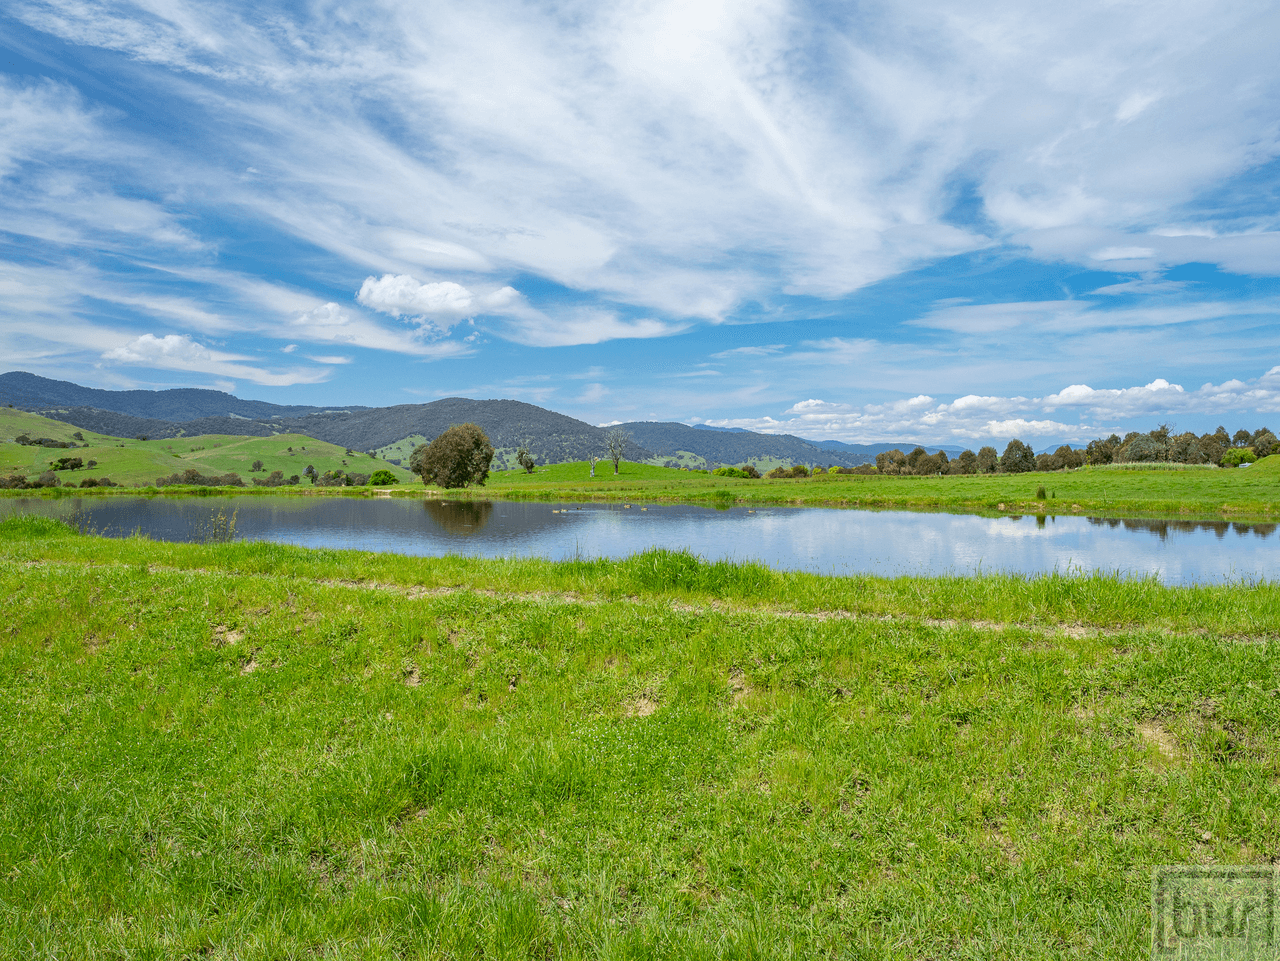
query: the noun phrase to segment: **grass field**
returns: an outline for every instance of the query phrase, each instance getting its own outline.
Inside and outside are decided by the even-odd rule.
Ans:
[[[614,477],[611,463],[597,464],[597,478],[590,478],[587,463],[549,465],[534,472],[510,471],[493,474],[485,488],[464,492],[459,496],[553,499],[595,498],[743,503],[780,503],[1011,514],[1084,514],[1114,516],[1168,516],[1274,518],[1280,511],[1280,456],[1272,456],[1246,469],[1196,470],[1079,470],[1070,472],[931,477],[855,475],[828,475],[805,479],[755,480],[728,478],[623,462],[620,474]],[[1047,497],[1036,497],[1042,485]]]
[[[1097,577],[832,579],[653,552],[620,561],[422,559],[255,544],[183,545],[92,538],[43,519],[0,523],[0,956],[72,958],[1145,958],[1151,869],[1163,863],[1266,863],[1280,857],[1280,591],[1271,584],[1177,588]]]
[[[106,477],[125,486],[154,484],[157,478],[193,468],[207,474],[238,473],[248,486],[254,476],[264,478],[275,470],[283,470],[285,478],[301,473],[309,463],[321,473],[331,470],[369,474],[384,468],[392,471],[403,483],[415,478],[409,471],[356,452],[348,457],[344,448],[299,434],[281,434],[265,438],[228,435],[208,435],[144,441],[79,431],[90,447],[79,446],[74,450],[21,446],[11,441],[20,434],[70,442],[78,429],[71,425],[9,408],[0,408],[0,474],[23,473],[32,478],[49,469],[50,462],[65,455],[97,460],[96,467],[57,472],[64,484],[78,484],[81,479]],[[250,473],[250,468],[256,460],[264,461],[263,473]]]

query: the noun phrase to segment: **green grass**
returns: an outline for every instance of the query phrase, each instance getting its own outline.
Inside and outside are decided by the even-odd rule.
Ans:
[[[97,460],[95,467],[57,473],[64,484],[78,484],[82,479],[107,477],[122,486],[153,485],[157,478],[193,468],[207,474],[238,473],[248,486],[253,477],[265,478],[274,470],[282,470],[286,478],[301,473],[309,463],[321,473],[331,470],[369,474],[383,468],[391,470],[403,484],[416,478],[409,471],[357,452],[347,456],[345,448],[296,433],[280,434],[267,438],[230,435],[208,435],[143,441],[79,431],[90,446],[71,450],[24,446],[11,442],[19,434],[70,441],[78,430],[72,425],[8,408],[0,408],[0,475],[19,473],[34,477],[49,469],[51,461],[66,455]],[[251,466],[259,459],[264,463],[263,473],[251,473]]]
[[[1280,855],[1280,589],[1269,584],[1177,588],[1104,578],[832,579],[654,551],[621,561],[422,559],[255,544],[181,545],[87,537],[46,518],[0,522],[0,957],[725,958],[1146,958],[1151,868],[1166,863],[1267,863]]]
[[[591,479],[585,462],[552,465],[529,475],[521,471],[494,473],[485,487],[444,494],[450,496],[556,500],[593,499],[786,504],[891,509],[932,510],[992,514],[1084,514],[1108,516],[1175,516],[1193,518],[1269,519],[1280,511],[1280,461],[1278,454],[1245,469],[1183,470],[1143,470],[1085,469],[1067,472],[930,477],[855,475],[822,475],[808,479],[750,480],[720,477],[623,461],[620,474],[614,477],[611,464],[597,465],[597,478]],[[1048,495],[1043,501],[1035,495],[1042,484]]]

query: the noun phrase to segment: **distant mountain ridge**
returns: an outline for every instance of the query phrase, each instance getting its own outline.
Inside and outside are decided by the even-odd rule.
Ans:
[[[231,394],[209,389],[177,388],[160,391],[144,390],[115,391],[83,387],[72,382],[53,380],[25,372],[11,372],[0,375],[0,401],[25,409],[61,407],[100,409],[139,417],[181,422],[217,417],[269,419],[275,416],[294,416],[334,409],[310,406],[285,406],[262,401],[243,400]],[[340,410],[363,410],[368,408],[345,406]]]
[[[357,451],[382,450],[416,438],[431,439],[455,423],[472,422],[481,426],[500,453],[499,463],[512,466],[513,449],[526,442],[539,464],[584,460],[604,453],[606,430],[568,416],[515,400],[476,400],[452,397],[428,403],[375,408],[355,406],[325,408],[243,400],[224,392],[200,389],[114,391],[88,388],[23,372],[0,373],[0,405],[11,405],[87,429],[114,436],[164,438],[210,434],[264,436],[295,431]],[[908,452],[915,443],[856,445],[835,441],[813,441],[787,434],[762,434],[741,429],[642,421],[619,425],[633,437],[624,455],[627,460],[702,466],[780,462],[790,464],[853,466],[874,462],[875,454],[895,448]],[[950,455],[961,448],[944,447]]]

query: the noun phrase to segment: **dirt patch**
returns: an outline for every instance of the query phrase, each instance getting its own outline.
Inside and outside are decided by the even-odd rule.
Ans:
[[[730,670],[728,685],[733,705],[738,705],[754,692],[741,669],[735,667]]]
[[[245,676],[254,673],[259,666],[256,660],[256,652],[252,652],[241,668],[240,672],[241,676]]]
[[[631,717],[648,717],[655,713],[659,706],[658,703],[646,695],[639,698],[627,709],[626,716]]]
[[[414,688],[419,686],[421,682],[420,677],[420,671],[417,665],[414,665],[405,672],[403,683],[408,687]]]
[[[216,647],[231,646],[236,644],[242,640],[244,636],[243,632],[230,628],[225,625],[220,624],[213,627],[212,642]]]
[[[999,848],[1007,862],[1012,865],[1017,865],[1021,863],[1021,857],[1014,842],[1004,832],[998,824],[988,824],[986,834],[988,842]]]
[[[1147,721],[1139,724],[1137,728],[1138,732],[1147,743],[1154,746],[1165,760],[1174,761],[1180,759],[1181,754],[1176,741],[1172,734],[1155,721]]]

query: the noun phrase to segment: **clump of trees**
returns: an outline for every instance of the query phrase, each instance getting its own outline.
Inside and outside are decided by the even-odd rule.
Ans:
[[[17,490],[59,487],[62,483],[52,471],[46,471],[33,480],[29,480],[25,474],[16,473],[0,478],[0,489],[12,489]]]
[[[715,469],[711,472],[714,476],[744,478],[749,479],[757,479],[761,478],[760,472],[752,465],[748,464],[741,468],[737,467],[723,466]]]
[[[62,457],[50,463],[51,469],[55,471],[68,470],[77,470],[84,466],[84,460],[80,457]]]
[[[802,478],[807,478],[810,474],[809,467],[800,463],[789,468],[780,466],[769,471],[764,476],[771,479]]]
[[[486,482],[495,451],[483,429],[473,423],[452,426],[428,444],[417,445],[410,457],[409,469],[422,478],[424,485],[433,485],[448,489],[465,487],[474,484],[481,487]]]
[[[327,487],[366,486],[369,482],[370,478],[368,474],[352,472],[345,472],[341,470],[333,470],[313,475],[312,482],[315,486]]]
[[[1242,429],[1231,435],[1220,425],[1213,434],[1206,433],[1198,436],[1192,432],[1175,434],[1169,424],[1163,424],[1148,433],[1130,432],[1122,438],[1115,434],[1090,442],[1085,451],[1087,463],[1094,465],[1118,463],[1152,463],[1213,464],[1230,467],[1280,452],[1280,442],[1272,431],[1264,426],[1252,432]]]
[[[216,487],[226,486],[245,487],[244,482],[237,473],[229,473],[222,475],[205,475],[195,468],[189,468],[184,471],[156,479],[156,487],[175,485]]]
[[[397,479],[394,473],[384,468],[375,471],[371,476],[369,482],[374,486],[391,485],[398,483]]]
[[[20,445],[25,446],[38,446],[48,448],[60,449],[75,448],[77,445],[73,442],[66,442],[48,438],[40,438],[32,439],[28,435],[22,434],[15,437],[15,442]]]
[[[255,486],[268,487],[276,487],[294,485],[299,484],[301,479],[299,475],[293,475],[287,479],[284,476],[282,470],[276,470],[271,472],[267,478],[263,479],[254,478],[253,482]]]

